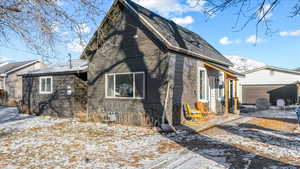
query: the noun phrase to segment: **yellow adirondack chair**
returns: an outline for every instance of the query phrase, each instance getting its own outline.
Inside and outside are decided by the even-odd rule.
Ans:
[[[185,106],[187,113],[189,117],[197,119],[201,119],[204,118],[204,114],[202,112],[197,110],[191,109],[189,104],[185,104]]]

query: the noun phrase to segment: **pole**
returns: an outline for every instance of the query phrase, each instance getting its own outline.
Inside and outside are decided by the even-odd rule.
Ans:
[[[68,53],[69,59],[69,68],[72,69],[72,57],[70,53]]]

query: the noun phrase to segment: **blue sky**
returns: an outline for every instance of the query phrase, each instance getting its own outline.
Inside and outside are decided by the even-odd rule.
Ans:
[[[266,36],[264,28],[260,28],[256,38],[256,31],[255,22],[250,22],[246,28],[239,30],[232,27],[235,25],[237,9],[229,9],[208,19],[203,13],[203,9],[206,5],[203,1],[195,8],[193,4],[194,0],[134,0],[142,5],[153,10],[163,16],[173,20],[185,27],[199,34],[224,55],[231,56],[239,56],[259,61],[271,65],[286,68],[295,68],[300,67],[300,16],[292,17],[288,17],[291,6],[293,5],[291,1],[285,1],[276,8],[271,14],[267,16],[268,21],[271,22],[271,28],[273,33]],[[12,41],[5,47],[0,47],[0,58],[14,60],[18,61],[32,59],[41,59],[41,57],[31,53],[21,41],[12,37]],[[78,58],[82,49],[75,37],[64,41],[64,43],[57,44],[57,57],[59,62],[67,59],[67,54],[71,53],[74,58]],[[87,24],[82,26],[86,33],[84,37],[88,40],[96,28],[96,25]],[[57,31],[65,38],[69,33],[62,30]],[[244,17],[240,22],[238,29],[245,21]]]

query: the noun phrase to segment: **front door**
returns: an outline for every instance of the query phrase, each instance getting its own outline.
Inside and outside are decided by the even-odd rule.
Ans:
[[[215,112],[216,112],[216,90],[217,92],[216,87],[216,78],[214,77],[210,77],[212,78],[209,78],[209,103],[210,103],[209,108],[210,106],[210,111]]]

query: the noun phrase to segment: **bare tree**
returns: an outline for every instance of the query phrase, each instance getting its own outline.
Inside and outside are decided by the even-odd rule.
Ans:
[[[256,31],[258,31],[258,27],[261,25],[266,27],[266,33],[270,33],[271,32],[270,25],[270,20],[268,19],[271,15],[271,12],[276,8],[277,8],[280,3],[287,3],[283,1],[285,0],[254,0],[256,1],[248,0],[206,0],[207,4],[207,8],[206,12],[209,16],[214,15],[215,15],[226,10],[232,10],[236,11],[237,19],[236,17],[236,22],[234,26],[234,28],[242,30],[243,29],[252,21],[256,21]],[[287,9],[287,16],[290,17],[294,17],[300,15],[300,0],[295,0],[291,3],[295,3],[291,9]],[[201,0],[196,0],[199,1]]]
[[[61,40],[61,34],[56,30],[59,28],[72,33],[79,39],[81,44],[85,43],[82,35],[84,30],[83,25],[93,23],[98,24],[100,16],[105,14],[104,3],[111,1],[107,0],[0,0],[0,46],[8,43],[16,38],[22,39],[27,46],[46,59],[50,57],[53,53],[55,44]]]

